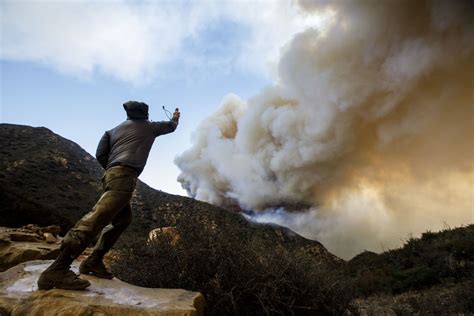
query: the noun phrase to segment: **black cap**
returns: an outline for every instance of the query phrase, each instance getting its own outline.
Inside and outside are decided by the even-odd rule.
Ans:
[[[129,119],[148,119],[149,116],[148,113],[149,106],[145,103],[136,101],[129,101],[125,103],[124,102],[123,106],[126,112]]]

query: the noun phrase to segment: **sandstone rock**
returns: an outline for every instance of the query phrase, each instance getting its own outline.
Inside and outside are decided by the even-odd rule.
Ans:
[[[40,242],[43,240],[37,234],[28,232],[10,230],[8,233],[10,240],[16,242]]]
[[[144,288],[128,284],[115,278],[111,280],[102,279],[91,276],[81,276],[91,281],[91,286],[86,291],[71,291],[55,289],[47,291],[38,291],[36,282],[40,274],[52,261],[42,261],[38,260],[20,264],[0,274],[0,314],[29,316],[30,315],[117,315],[164,315],[168,316],[189,315],[203,315],[204,299],[200,293],[177,289],[158,289]],[[77,272],[78,262],[74,262],[73,269]]]
[[[19,263],[32,260],[43,259],[53,259],[58,255],[61,241],[52,235],[55,240],[56,241],[48,243],[42,239],[44,237],[25,229],[20,229],[0,227],[0,271],[3,271]]]
[[[160,227],[162,228],[157,228],[150,231],[148,238],[148,241],[152,242],[161,238],[169,241],[171,245],[175,246],[179,241],[181,237],[178,230],[174,227]]]
[[[51,225],[44,227],[39,227],[38,225],[34,224],[29,224],[22,227],[22,228],[30,231],[39,235],[43,235],[45,233],[49,233],[55,236],[60,232],[61,228],[57,225]]]
[[[52,234],[47,232],[43,234],[44,240],[48,243],[53,243],[57,242],[58,239]]]

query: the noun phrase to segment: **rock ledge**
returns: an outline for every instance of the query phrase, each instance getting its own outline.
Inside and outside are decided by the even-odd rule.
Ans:
[[[102,279],[91,276],[81,276],[91,282],[91,286],[85,291],[71,291],[55,289],[47,291],[38,291],[36,282],[40,274],[52,261],[48,260],[37,260],[22,263],[0,274],[0,315],[91,315],[164,315],[168,316],[193,315],[202,315],[204,308],[204,298],[200,293],[177,289],[155,289],[138,287],[121,281],[115,278],[111,280]],[[78,263],[74,262],[73,269],[77,272]]]
[[[32,260],[43,259],[41,260],[53,259],[59,254],[60,242],[60,238],[58,238],[49,232],[45,234],[42,231],[40,235],[38,232],[48,228],[40,228],[34,225],[28,225],[30,228],[14,228],[0,227],[0,272],[12,267],[19,263]],[[44,235],[48,237],[47,241]]]

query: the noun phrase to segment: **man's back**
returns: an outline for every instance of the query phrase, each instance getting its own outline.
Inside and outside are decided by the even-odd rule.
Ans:
[[[118,165],[126,165],[134,168],[140,173],[142,172],[154,141],[157,136],[167,134],[173,132],[177,126],[177,120],[173,120],[160,122],[152,122],[148,120],[148,108],[134,104],[133,112],[127,110],[128,119],[119,125],[105,133],[100,140],[97,150],[96,156],[98,160],[105,169]],[[124,105],[125,109],[129,109]]]

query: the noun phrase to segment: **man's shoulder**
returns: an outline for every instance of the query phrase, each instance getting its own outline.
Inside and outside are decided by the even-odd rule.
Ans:
[[[117,131],[126,130],[135,130],[152,129],[153,125],[151,121],[147,120],[133,120],[129,119],[124,121],[108,131],[107,132],[113,133]]]
[[[119,128],[123,126],[144,125],[144,122],[139,122],[142,121],[146,121],[144,120],[136,120],[128,119],[121,122],[121,123],[115,126],[112,130],[115,129]]]

